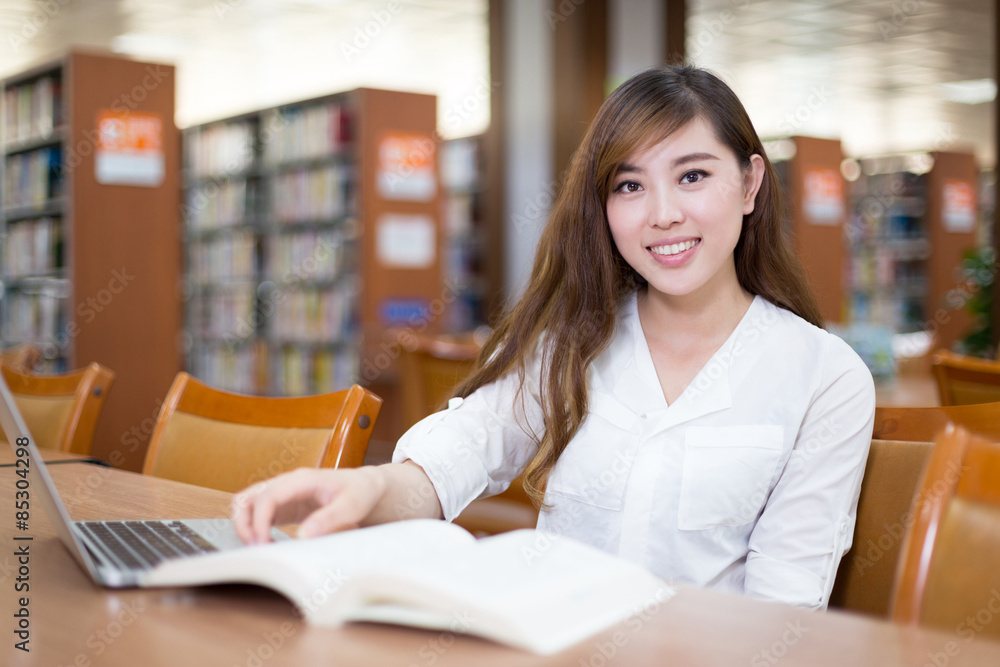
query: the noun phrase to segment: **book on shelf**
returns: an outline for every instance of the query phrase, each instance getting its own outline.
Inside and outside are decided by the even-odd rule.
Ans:
[[[339,275],[347,261],[345,234],[339,229],[313,229],[298,232],[273,235],[268,240],[267,265],[267,274],[280,285],[308,282],[330,281]]]
[[[48,147],[6,156],[4,183],[5,201],[5,208],[33,207],[37,208],[62,195],[61,152],[60,147]]]
[[[148,586],[182,586],[225,583],[250,583],[273,589],[292,601],[311,624],[335,626],[354,621],[386,623],[475,635],[539,654],[554,654],[671,598],[674,590],[643,568],[573,540],[530,530],[520,530],[477,540],[461,527],[441,521],[413,519],[342,532],[307,540],[289,540],[186,559],[176,559],[157,566],[149,578]]]
[[[342,347],[306,347],[295,345],[283,345],[273,357],[273,382],[272,391],[280,395],[302,395],[326,393],[336,391],[353,383],[358,375],[358,357],[353,350]]]
[[[327,101],[286,108],[272,110],[266,113],[262,123],[263,160],[266,166],[275,166],[291,162],[323,158],[341,153],[349,140],[349,116],[343,106],[335,101]]]
[[[254,163],[255,151],[254,126],[248,121],[214,123],[193,129],[185,133],[185,164],[189,178],[216,178],[223,179],[241,175],[250,170]]]
[[[255,289],[251,284],[234,284],[214,289],[206,294],[200,294],[192,300],[189,317],[189,329],[200,338],[208,338],[224,341],[238,342],[251,336],[254,332]]]
[[[190,367],[194,375],[212,386],[234,392],[251,394],[258,393],[265,384],[261,377],[266,373],[266,353],[260,341],[249,340],[227,339],[223,341],[201,342],[191,350]]]
[[[6,244],[4,250],[4,276],[9,279],[52,274],[61,268],[61,237],[62,229],[61,220],[45,217],[25,220],[8,224]]]
[[[249,281],[255,277],[256,237],[251,232],[243,230],[234,230],[231,234],[204,241],[192,242],[190,250],[190,278],[197,284],[220,282]]]
[[[254,191],[245,178],[231,178],[218,183],[212,182],[190,187],[185,195],[185,201],[182,211],[185,224],[189,230],[194,231],[217,229],[247,223],[253,210]]]
[[[341,341],[350,334],[354,326],[354,315],[357,297],[357,289],[353,281],[345,278],[333,286],[324,288],[307,287],[292,289],[279,293],[272,302],[273,314],[269,322],[269,330],[272,338],[280,342],[320,343]]]
[[[61,82],[54,76],[43,76],[34,81],[9,87],[4,91],[5,121],[3,136],[5,143],[15,143],[48,138],[62,122]]]
[[[320,221],[328,221],[348,215],[349,183],[349,168],[343,165],[331,164],[316,168],[296,170],[275,176],[271,181],[272,218],[279,223],[290,223]]]
[[[31,342],[46,344],[65,341],[66,314],[64,307],[66,300],[65,280],[42,281],[35,287],[11,290],[4,297],[7,302],[7,316],[4,322],[3,337],[6,341]]]
[[[923,326],[930,254],[926,213],[926,176],[902,170],[907,165],[901,156],[867,159],[868,171],[853,184],[853,212],[847,232],[851,245],[849,311],[851,320],[886,326],[891,330],[901,332],[911,331]]]

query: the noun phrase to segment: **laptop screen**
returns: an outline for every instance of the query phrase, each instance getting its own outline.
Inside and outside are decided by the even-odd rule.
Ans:
[[[2,373],[0,373],[0,424],[7,435],[18,462],[15,466],[20,470],[27,470],[27,485],[18,485],[18,491],[28,491],[29,511],[28,519],[22,524],[18,524],[26,537],[31,535],[31,523],[35,519],[31,511],[40,504],[52,525],[56,528],[61,540],[79,562],[97,581],[98,577],[96,568],[90,556],[71,528],[72,521],[46,467],[42,456],[33,439]]]

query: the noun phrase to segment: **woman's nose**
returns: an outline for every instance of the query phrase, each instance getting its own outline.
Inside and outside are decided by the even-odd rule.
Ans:
[[[665,228],[683,221],[684,217],[683,211],[677,200],[676,194],[665,188],[659,188],[655,192],[653,197],[649,198],[650,208],[648,215],[649,225],[656,227]]]

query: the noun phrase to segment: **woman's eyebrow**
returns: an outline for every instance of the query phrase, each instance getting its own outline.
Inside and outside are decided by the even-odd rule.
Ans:
[[[677,167],[690,162],[706,160],[718,160],[718,157],[708,153],[699,152],[697,153],[693,153],[678,157],[672,163],[672,167]]]
[[[643,173],[646,171],[638,166],[627,163],[622,163],[618,168],[616,174],[628,173]]]
[[[674,159],[671,164],[671,168],[675,168],[691,162],[707,160],[718,160],[719,158],[713,154],[702,152],[687,154]],[[625,162],[618,166],[616,174],[633,173],[645,173],[644,168]]]

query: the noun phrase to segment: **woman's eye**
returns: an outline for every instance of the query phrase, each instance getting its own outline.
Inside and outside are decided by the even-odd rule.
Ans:
[[[617,185],[614,192],[618,192],[633,193],[638,191],[642,188],[637,182],[633,181],[624,181]]]
[[[692,184],[696,183],[702,180],[708,174],[701,170],[694,170],[686,172],[681,178],[682,183]]]

